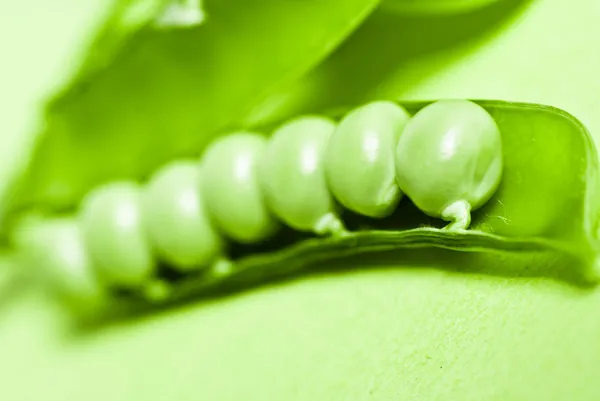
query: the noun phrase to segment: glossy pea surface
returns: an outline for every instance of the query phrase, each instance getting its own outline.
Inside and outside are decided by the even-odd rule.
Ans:
[[[312,116],[303,116],[283,124],[273,133],[260,166],[260,179],[263,192],[268,205],[277,217],[294,229],[304,231],[312,231],[320,234],[341,232],[342,224],[336,214],[335,204],[326,183],[324,168],[324,157],[329,140],[336,126],[334,121],[324,117]]]
[[[167,165],[157,171],[147,184],[143,194],[143,219],[146,230],[154,248],[160,256],[175,268],[182,270],[188,270],[207,266],[217,258],[222,250],[222,242],[219,234],[211,224],[205,208],[200,188],[200,173],[198,161],[178,161]]]
[[[155,269],[155,263],[149,242],[144,231],[141,212],[141,195],[139,186],[129,182],[115,182],[100,187],[92,192],[83,200],[80,216],[85,243],[91,259],[100,276],[110,283],[118,286],[129,287],[135,287],[143,285],[152,277]]]
[[[257,133],[247,132],[238,132],[220,138],[215,141],[206,149],[201,161],[201,189],[209,215],[214,223],[223,234],[233,240],[242,243],[251,243],[258,242],[267,238],[273,234],[279,225],[269,210],[261,191],[258,174],[259,162],[263,158],[267,145],[267,138]]]
[[[416,114],[407,125],[397,145],[396,158],[397,183],[418,208],[431,216],[457,223],[459,228],[466,228],[470,221],[470,211],[481,206],[490,198],[497,188],[501,179],[503,162],[502,157],[502,143],[499,129],[495,121],[485,109],[475,103],[465,100],[441,100],[425,107]]]
[[[394,154],[399,137],[410,117],[406,110],[393,102],[385,101],[375,101],[352,110],[341,120],[331,138],[327,151],[325,168],[328,184],[335,197],[343,206],[357,213],[367,216],[379,218],[387,216],[394,211],[402,195],[395,177]]]

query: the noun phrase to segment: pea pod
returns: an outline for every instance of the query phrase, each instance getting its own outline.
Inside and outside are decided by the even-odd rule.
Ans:
[[[542,105],[487,100],[474,102],[490,113],[498,127],[502,139],[503,175],[498,188],[485,204],[472,212],[469,230],[443,230],[445,222],[425,214],[407,199],[403,200],[396,211],[385,219],[375,219],[348,213],[342,216],[349,233],[320,238],[296,231],[284,231],[263,242],[252,244],[237,244],[228,249],[230,260],[192,273],[163,275],[159,292],[133,288],[126,295],[114,296],[119,311],[142,311],[186,300],[226,293],[261,284],[277,278],[309,272],[325,263],[333,267],[350,264],[373,265],[384,263],[398,265],[437,265],[451,270],[470,271],[494,275],[519,276],[541,276],[581,285],[594,285],[598,278],[597,257],[599,250],[597,235],[600,202],[598,188],[598,161],[595,147],[586,128],[574,117],[562,110]],[[399,102],[413,116],[432,102]],[[353,107],[342,107],[322,115],[337,121]],[[263,132],[272,132],[274,127],[253,127]],[[28,243],[21,234],[18,243]]]

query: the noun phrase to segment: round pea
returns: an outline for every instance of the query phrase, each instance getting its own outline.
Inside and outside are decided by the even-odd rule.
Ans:
[[[203,156],[201,164],[202,171],[201,182],[201,189],[209,215],[220,231],[233,240],[242,243],[252,243],[259,242],[273,235],[279,225],[269,210],[261,192],[258,175],[258,163],[264,156],[268,140],[263,135],[249,132],[238,132],[218,139],[209,146]]]
[[[103,304],[108,298],[106,289],[93,267],[85,246],[81,230],[76,220],[72,218],[64,218],[44,219],[40,218],[30,219],[19,227],[15,243],[18,254],[27,265],[32,267],[36,276],[42,279],[51,291],[70,304],[70,306],[79,310],[93,309]]]
[[[355,109],[343,117],[332,136],[327,149],[325,168],[328,184],[333,194],[343,206],[357,213],[371,217],[380,218],[390,215],[395,209],[402,196],[395,177],[394,154],[398,139],[410,117],[407,111],[395,103],[387,101],[375,101]]]
[[[323,165],[327,145],[335,127],[335,123],[328,118],[313,116],[304,116],[285,123],[275,131],[269,142],[266,152],[260,166],[260,179],[263,192],[268,205],[275,215],[292,228],[302,231],[312,231],[319,234],[332,233],[339,233],[343,231],[343,225],[336,213],[335,204],[327,186]]]
[[[442,100],[427,106],[418,112],[407,125],[399,141],[396,152],[396,172],[399,185],[416,206],[428,215],[450,221],[449,229],[465,229],[470,225],[470,211],[478,208],[488,201],[499,185],[503,169],[501,136],[497,124],[487,111],[475,103],[465,100]]]
[[[124,287],[137,287],[145,285],[151,279],[155,269],[155,263],[149,242],[145,235],[141,215],[140,189],[136,184],[127,182],[115,182],[97,188],[84,198],[80,216],[85,243],[94,265],[100,275],[111,284]]]
[[[186,270],[207,267],[222,253],[222,241],[219,234],[212,225],[205,210],[204,202],[200,189],[200,171],[198,163],[194,161],[178,161],[167,165],[157,171],[152,177],[144,190],[143,203],[143,219],[146,230],[154,248],[161,257],[175,268]]]

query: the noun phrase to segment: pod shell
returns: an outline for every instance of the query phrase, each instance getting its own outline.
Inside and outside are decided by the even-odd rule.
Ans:
[[[359,107],[349,112],[340,122],[330,140],[327,151],[325,168],[328,185],[336,199],[346,208],[362,215],[378,218],[390,215],[395,209],[402,196],[395,177],[394,155],[398,140],[410,116],[404,108],[390,101],[375,101]]]
[[[139,287],[148,283],[155,271],[155,261],[148,239],[145,234],[141,211],[141,194],[140,187],[132,182],[113,182],[97,188],[84,198],[80,212],[80,223],[82,227],[85,243],[91,259],[100,276],[110,284],[121,287]]]
[[[212,225],[206,211],[200,188],[200,172],[199,163],[194,160],[182,160],[168,164],[157,171],[151,178],[144,189],[143,198],[143,219],[145,228],[153,247],[163,260],[174,268],[185,271],[209,266],[222,252],[223,243],[219,234]]]
[[[269,210],[261,192],[258,174],[259,162],[264,156],[267,144],[267,138],[259,133],[245,132],[237,132],[220,138],[215,141],[206,149],[201,162],[201,189],[209,215],[216,226],[225,236],[237,242],[244,243],[255,243],[264,240],[274,234],[279,224]]]
[[[458,202],[467,202],[471,210],[479,208],[493,195],[501,180],[503,164],[502,153],[502,140],[498,126],[490,114],[481,106],[466,100],[441,100],[424,107],[408,123],[398,143],[396,153],[396,172],[399,185],[406,195],[414,202],[417,207],[430,216],[444,218],[444,211]]]
[[[341,231],[342,223],[336,215],[336,205],[326,183],[324,168],[324,158],[329,140],[336,126],[333,120],[318,116],[302,116],[280,126],[271,137],[260,168],[261,187],[268,205],[275,215],[292,228],[302,231],[311,231],[321,234]]]

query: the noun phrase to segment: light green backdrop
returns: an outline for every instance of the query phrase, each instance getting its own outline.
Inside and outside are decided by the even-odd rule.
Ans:
[[[392,400],[591,400],[600,400],[600,291],[584,293],[565,285],[539,280],[457,275],[433,270],[394,269],[382,271],[366,271],[300,280],[206,304],[196,305],[84,337],[70,337],[59,312],[47,306],[36,291],[26,291],[0,308],[0,400],[105,400]],[[412,61],[386,87],[402,88],[402,96],[410,98],[468,97],[540,102],[564,108],[577,116],[600,138],[600,1],[536,0],[510,24],[480,47],[464,46]],[[24,140],[33,107],[68,61],[68,52],[107,2],[99,1],[54,0],[34,9],[30,2],[0,1],[0,89],[2,120],[0,168],[8,168]]]

